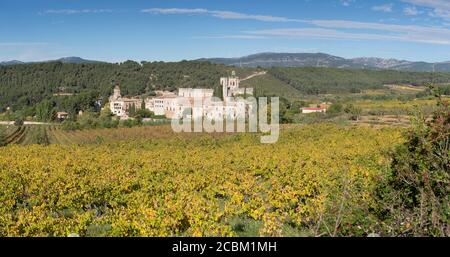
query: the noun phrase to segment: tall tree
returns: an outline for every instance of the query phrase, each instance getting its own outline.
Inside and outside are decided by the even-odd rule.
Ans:
[[[129,109],[128,112],[130,117],[134,117],[136,114],[136,108],[134,104],[132,104]]]
[[[44,122],[48,122],[53,120],[54,116],[54,110],[52,102],[51,102],[48,100],[44,100],[36,106],[36,115],[38,120]]]

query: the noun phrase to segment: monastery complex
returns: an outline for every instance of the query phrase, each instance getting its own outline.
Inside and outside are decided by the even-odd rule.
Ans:
[[[150,111],[159,116],[164,116],[169,119],[174,118],[181,118],[186,116],[190,116],[195,119],[201,117],[205,117],[213,119],[230,116],[234,118],[241,113],[246,113],[247,109],[247,105],[245,101],[234,101],[234,97],[246,95],[253,95],[253,88],[240,88],[240,80],[233,71],[232,76],[228,77],[224,77],[220,79],[220,85],[222,86],[223,100],[219,100],[213,97],[214,89],[188,88],[179,88],[177,93],[168,91],[156,91],[156,96],[143,99],[139,97],[134,97],[130,98],[122,97],[119,86],[115,86],[113,94],[109,99],[110,109],[113,114],[123,119],[129,119],[129,111],[133,106],[137,110],[141,109],[145,104],[145,109]]]

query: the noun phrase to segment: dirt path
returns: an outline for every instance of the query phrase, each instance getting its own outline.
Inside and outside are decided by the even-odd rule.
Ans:
[[[260,71],[262,72],[257,72],[249,76],[247,76],[247,77],[240,80],[241,82],[255,77],[260,76],[267,74],[267,71]]]

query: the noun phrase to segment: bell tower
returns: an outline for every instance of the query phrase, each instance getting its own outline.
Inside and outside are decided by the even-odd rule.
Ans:
[[[231,97],[233,96],[235,91],[239,88],[239,84],[240,80],[239,79],[236,75],[236,72],[234,71],[233,70],[231,76],[227,77],[223,77],[220,79],[220,83],[222,87],[223,93],[223,97],[225,101],[226,97]]]
[[[115,86],[113,95],[113,99],[117,99],[121,98],[121,93],[120,88],[117,84],[117,86]]]

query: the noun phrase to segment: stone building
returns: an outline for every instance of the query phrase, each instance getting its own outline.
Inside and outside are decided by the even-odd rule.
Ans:
[[[222,87],[224,100],[226,101],[227,96],[228,97],[233,97],[241,95],[253,95],[253,88],[240,88],[240,81],[239,77],[236,76],[235,71],[233,71],[231,77],[223,77],[220,79],[220,83]]]
[[[128,98],[122,97],[121,94],[120,87],[116,86],[114,89],[113,95],[109,98],[110,109],[113,114],[119,116],[117,117],[125,118],[128,116],[129,110],[133,105],[136,110],[141,109],[141,107],[142,99],[138,97]]]
[[[145,108],[159,116],[164,116],[167,118],[180,118],[187,115],[194,119],[204,117],[214,119],[221,117],[236,117],[238,114],[246,111],[246,106],[245,102],[237,102],[233,101],[233,96],[249,95],[253,95],[253,88],[239,88],[240,81],[233,70],[232,77],[220,78],[220,83],[222,87],[224,97],[222,102],[213,98],[214,93],[214,89],[190,88],[179,88],[177,93],[166,91],[156,91],[156,96],[144,99]],[[114,94],[110,98],[110,108],[112,113],[124,119],[128,118],[129,109],[133,104],[137,110],[140,109],[142,100],[139,98],[123,98],[120,93],[120,89],[117,85],[114,90]]]

